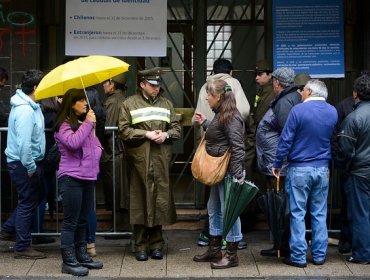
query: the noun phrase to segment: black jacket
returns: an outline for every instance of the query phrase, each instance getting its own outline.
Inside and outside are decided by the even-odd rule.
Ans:
[[[338,168],[343,169],[350,173],[350,174],[364,178],[370,181],[370,144],[370,101],[361,101],[355,106],[355,110],[348,115],[343,122],[338,136],[338,152],[336,158],[336,163]]]
[[[244,122],[242,117],[238,110],[228,125],[224,126],[219,121],[219,113],[215,112],[215,116],[212,121],[208,124],[207,129],[205,136],[206,142],[206,149],[208,154],[212,156],[222,156],[230,146],[231,153],[230,162],[229,161],[228,172],[233,176],[237,178],[241,178],[243,173],[244,167],[245,154],[244,135]]]

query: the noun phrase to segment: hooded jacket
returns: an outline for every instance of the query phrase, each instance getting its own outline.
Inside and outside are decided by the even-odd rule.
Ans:
[[[16,94],[10,99],[11,111],[9,116],[8,127],[7,147],[5,151],[7,158],[7,162],[21,161],[22,165],[26,168],[28,173],[34,173],[36,169],[36,162],[40,161],[44,158],[45,150],[45,144],[44,119],[40,105],[36,103],[20,89],[16,89]]]
[[[229,85],[230,85],[234,94],[236,101],[236,106],[245,122],[250,112],[250,105],[248,101],[241,85],[239,81],[228,74],[223,73],[219,73],[208,77],[207,81],[211,79],[217,79],[225,81]],[[206,115],[208,121],[212,120],[215,114],[210,107],[206,99],[207,95],[206,90],[206,82],[200,90],[197,104],[195,112],[201,112]],[[194,124],[194,115],[192,121]]]

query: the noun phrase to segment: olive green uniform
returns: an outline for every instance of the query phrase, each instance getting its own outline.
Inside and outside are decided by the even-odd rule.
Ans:
[[[108,210],[113,210],[113,187],[114,185],[115,196],[116,224],[118,231],[123,231],[130,230],[127,211],[129,208],[129,186],[126,169],[127,169],[122,140],[118,138],[117,132],[115,132],[115,137],[113,137],[113,132],[106,129],[104,141],[102,143],[104,149],[100,164],[100,176],[103,184],[106,208]],[[119,111],[121,104],[126,98],[125,92],[120,89],[117,89],[108,95],[104,105],[106,112],[106,118],[105,127],[114,127],[118,126],[118,121]],[[115,163],[113,166],[113,141],[115,144],[115,157],[114,159]],[[115,180],[113,183],[113,167],[115,167]]]
[[[130,171],[130,223],[134,224],[135,242],[135,247],[136,251],[159,248],[163,245],[163,240],[161,234],[161,226],[167,224],[173,224],[176,220],[176,211],[172,191],[170,187],[169,171],[172,154],[172,141],[180,138],[180,134],[181,128],[176,116],[172,103],[167,99],[159,95],[153,99],[144,97],[142,92],[130,97],[123,102],[120,111],[118,128],[120,137],[124,140]],[[161,145],[149,140],[145,137],[146,131],[161,130],[168,133],[169,137]],[[147,233],[149,236],[149,240],[144,240]]]

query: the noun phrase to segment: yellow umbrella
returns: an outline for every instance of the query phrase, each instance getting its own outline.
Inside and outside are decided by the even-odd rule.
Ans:
[[[100,83],[122,73],[127,72],[130,65],[123,61],[114,57],[93,55],[76,59],[61,65],[52,70],[42,79],[35,92],[35,96],[36,100],[52,97],[65,94],[67,90],[74,88],[80,89]]]

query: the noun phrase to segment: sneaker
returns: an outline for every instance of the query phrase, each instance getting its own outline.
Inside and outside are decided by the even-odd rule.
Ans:
[[[47,244],[54,243],[56,241],[55,238],[44,236],[33,236],[32,239],[32,244],[34,245]]]
[[[243,241],[240,241],[238,244],[238,248],[239,250],[246,249],[248,246],[247,242]]]
[[[15,232],[9,233],[10,232],[0,231],[0,240],[5,241],[9,241],[16,242],[16,236]]]
[[[208,246],[209,244],[209,238],[206,234],[202,233],[200,233],[199,237],[197,242],[198,246]]]
[[[352,256],[350,256],[346,258],[346,261],[349,262],[357,264],[361,264],[365,265],[370,264],[370,262],[368,261],[363,261],[354,259]]]
[[[32,248],[33,247],[29,247],[23,251],[15,251],[15,253],[14,258],[19,259],[43,259],[47,257],[45,254]]]

